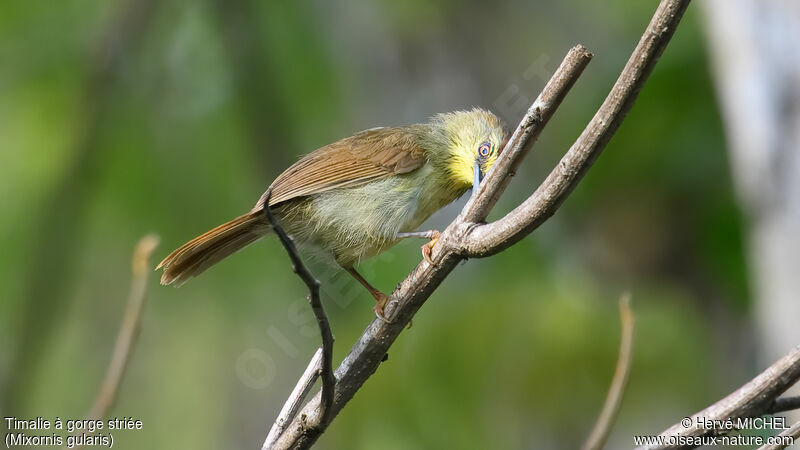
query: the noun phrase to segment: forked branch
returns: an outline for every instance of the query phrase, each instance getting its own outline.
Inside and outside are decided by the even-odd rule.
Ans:
[[[591,58],[591,54],[581,46],[573,48],[522,120],[497,162],[476,194],[459,216],[442,234],[433,252],[434,266],[422,261],[394,291],[386,307],[386,316],[392,321],[373,320],[335,372],[336,383],[332,403],[328,409],[326,389],[312,398],[286,428],[272,447],[276,449],[308,449],[327,428],[329,422],[345,405],[377,369],[389,348],[417,311],[458,263],[469,257],[482,257],[497,253],[519,241],[553,214],[575,187],[611,138],[627,113],[673,34],[691,0],[662,0],[644,34],[607,98],[579,138],[535,193],[503,218],[490,224],[483,223],[532,143]],[[323,420],[323,408],[331,415]]]
[[[672,36],[691,0],[662,0],[654,16],[615,84],[596,114],[570,149],[535,192],[521,204],[501,219],[489,224],[473,225],[460,243],[469,257],[483,257],[498,253],[519,241],[552,216],[576,186],[608,143],[630,109]],[[479,214],[477,221],[483,220]]]

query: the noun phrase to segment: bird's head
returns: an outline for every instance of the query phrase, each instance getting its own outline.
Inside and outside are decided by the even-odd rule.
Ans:
[[[459,111],[435,115],[429,124],[432,132],[430,136],[434,142],[429,142],[429,157],[432,164],[443,172],[447,178],[447,182],[457,187],[465,189],[472,187],[473,193],[496,160],[505,142],[505,129],[500,119],[491,112],[476,108],[469,111]]]

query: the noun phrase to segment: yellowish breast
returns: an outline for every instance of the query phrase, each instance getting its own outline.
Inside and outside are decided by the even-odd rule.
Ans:
[[[449,183],[436,173],[430,165],[426,165],[410,173],[377,180],[358,187],[337,189],[313,195],[293,205],[277,210],[287,231],[303,246],[325,259],[331,259],[343,267],[348,267],[382,252],[397,243],[396,233],[414,231],[436,211],[456,199],[468,189],[470,185]]]

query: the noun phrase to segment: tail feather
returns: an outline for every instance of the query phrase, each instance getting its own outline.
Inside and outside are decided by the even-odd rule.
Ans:
[[[198,275],[216,263],[262,237],[269,231],[270,227],[265,221],[262,211],[253,211],[219,226],[193,239],[177,249],[160,262],[156,269],[164,269],[161,279],[161,284],[166,285],[174,283],[178,287],[192,277]]]

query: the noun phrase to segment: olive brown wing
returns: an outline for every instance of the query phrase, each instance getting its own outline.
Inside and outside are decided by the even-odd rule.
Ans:
[[[323,147],[305,156],[278,176],[271,185],[272,191],[269,206],[274,206],[285,201],[327,191],[332,189],[359,186],[375,180],[398,174],[409,173],[423,166],[427,159],[425,153],[418,143],[418,125],[408,127],[382,128],[369,129]],[[254,207],[252,211],[262,210],[266,192]]]

